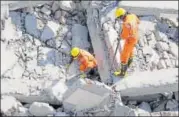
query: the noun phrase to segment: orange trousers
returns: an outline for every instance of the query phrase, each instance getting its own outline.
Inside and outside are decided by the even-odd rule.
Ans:
[[[137,43],[138,39],[136,38],[127,38],[129,39],[125,39],[124,49],[123,47],[122,51],[120,55],[121,63],[123,64],[127,64],[130,57],[132,57],[134,54],[134,48]]]

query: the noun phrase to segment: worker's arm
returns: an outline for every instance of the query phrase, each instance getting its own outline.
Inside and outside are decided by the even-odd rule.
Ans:
[[[88,57],[84,56],[80,61],[80,71],[83,72],[87,69],[88,63],[87,64],[88,60]]]

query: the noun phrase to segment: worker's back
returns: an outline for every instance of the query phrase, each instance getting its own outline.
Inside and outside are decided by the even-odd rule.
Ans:
[[[138,36],[138,29],[139,21],[138,17],[134,14],[127,14],[127,15],[123,22],[123,28],[122,26],[123,32],[122,30],[121,38],[126,39],[131,35],[136,36]]]
[[[78,58],[79,62],[80,60],[81,65],[80,66],[80,70],[83,71],[87,68],[93,68],[97,66],[97,62],[93,55],[92,55],[87,51],[80,49],[80,56]]]

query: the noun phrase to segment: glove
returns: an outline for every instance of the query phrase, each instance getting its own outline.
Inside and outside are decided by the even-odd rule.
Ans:
[[[66,67],[64,68],[67,68],[67,70],[70,66],[70,64],[68,64],[64,66]]]
[[[113,75],[117,76],[121,73],[117,71],[113,73],[115,74]]]
[[[80,78],[84,78],[83,79],[87,77],[85,73],[82,73],[80,76]]]

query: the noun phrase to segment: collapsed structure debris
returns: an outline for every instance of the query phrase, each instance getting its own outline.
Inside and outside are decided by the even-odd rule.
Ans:
[[[1,115],[12,116],[10,115],[23,116],[114,116],[178,116],[178,35],[178,6],[174,7],[179,3],[173,1],[160,3],[157,1],[144,1],[139,4],[129,1],[77,1],[23,1],[3,1],[1,5],[1,84]],[[115,22],[114,11],[117,6],[125,7],[125,9],[138,15],[141,21],[139,28],[139,41],[135,48],[135,54],[134,63],[128,72],[133,74],[125,79],[119,79],[112,75],[113,71],[119,68],[120,62],[120,50],[118,50],[113,63],[113,59],[121,26],[120,22]],[[97,60],[98,64],[98,71],[102,82],[87,79],[91,84],[86,83],[84,79],[80,79],[78,75],[79,73],[78,64],[75,60],[70,64],[70,51],[72,47],[78,47],[86,50],[93,54]],[[121,49],[124,42],[120,41]]]

